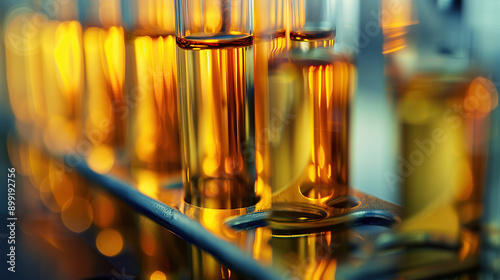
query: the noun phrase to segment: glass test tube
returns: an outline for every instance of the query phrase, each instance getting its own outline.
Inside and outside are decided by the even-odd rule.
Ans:
[[[40,142],[42,133],[47,120],[45,100],[42,89],[43,87],[43,80],[41,75],[42,63],[42,57],[40,49],[41,40],[40,31],[33,23],[44,19],[44,15],[37,13],[26,7],[21,6],[10,12],[6,20],[4,35],[5,41],[5,56],[6,76],[10,105],[13,113],[16,119],[16,124],[21,135],[28,136],[22,132],[28,130],[32,132],[28,137],[33,142]],[[26,33],[26,24],[30,27],[30,32]],[[22,129],[27,126],[30,129]]]
[[[483,196],[483,213],[481,221],[482,234],[481,237],[481,255],[482,273],[480,277],[484,277],[484,279],[494,279],[500,277],[500,267],[497,262],[500,257],[500,220],[500,177],[498,171],[500,168],[500,132],[498,129],[500,126],[500,108],[496,107],[491,113],[490,130],[490,139],[488,153],[488,168],[486,184]],[[500,64],[491,57],[498,56],[498,52],[495,48],[491,48],[491,38],[497,38],[500,34],[500,28],[492,28],[493,23],[498,26],[496,10],[499,1],[487,1],[480,3],[470,0],[463,2],[466,6],[465,13],[465,18],[468,19],[475,42],[478,42],[475,48],[473,57],[478,64],[489,73],[488,77],[494,82],[498,92],[500,88]]]
[[[336,31],[335,27],[336,17],[335,0],[290,0],[291,10],[291,17],[290,36],[292,47],[299,47],[307,49],[317,47],[329,47],[334,45]]]
[[[136,182],[139,191],[155,199],[161,199],[161,192],[164,182],[181,171],[180,158],[180,146],[177,103],[177,67],[175,35],[175,13],[173,0],[133,0],[122,6],[123,22],[126,32],[125,44],[126,52],[126,72],[125,86],[128,97],[129,121],[127,137],[127,143],[128,159],[131,164],[131,174]],[[174,252],[175,258],[171,258],[162,248],[168,247],[177,250],[185,244],[169,233],[165,233],[162,228],[153,223],[139,223],[140,241],[142,252],[142,277],[147,278],[165,277],[170,279],[174,275],[186,274],[188,259],[183,250]]]
[[[269,138],[272,174],[269,179],[274,194],[282,194],[273,198],[273,203],[283,201],[309,203],[323,205],[328,200],[348,196],[348,160],[349,118],[355,72],[354,66],[347,57],[334,55],[326,49],[315,49],[305,53],[297,51],[290,56],[276,59],[270,69],[269,108],[268,114]]]
[[[495,87],[489,80],[481,77],[473,78],[462,76],[443,75],[442,73],[424,73],[416,76],[409,82],[398,103],[398,111],[401,129],[401,157],[398,178],[402,183],[405,221],[402,225],[402,232],[427,232],[446,236],[454,240],[459,240],[462,227],[473,227],[473,223],[478,221],[481,215],[481,196],[484,183],[486,167],[489,113],[498,101]]]
[[[80,126],[79,109],[76,105],[80,103],[83,76],[81,46],[81,28],[78,22],[74,21],[76,12],[74,3],[61,3],[57,13],[48,11],[38,6],[51,1],[45,1],[41,3],[34,3],[34,10],[30,9],[30,5],[22,4],[10,12],[5,30],[7,81],[9,89],[10,101],[16,120],[18,131],[24,138],[39,145],[44,145],[53,152],[70,152],[74,150]]]
[[[335,55],[331,44],[325,42],[334,40],[334,22],[332,18],[325,18],[320,15],[316,17],[309,14],[316,10],[315,5],[325,5],[324,9],[332,8],[333,1],[298,1],[292,3],[291,33],[292,49],[288,54],[280,56],[270,62],[269,90],[267,114],[268,144],[270,158],[268,182],[273,192],[273,211],[283,206],[287,209],[296,208],[300,205],[315,205],[323,208],[335,201],[346,199],[348,194],[348,151],[350,108],[355,77],[355,69],[349,57],[344,55]],[[305,11],[293,5],[306,5]],[[301,33],[308,35],[303,37],[292,35]],[[293,40],[301,44],[294,45]],[[279,210],[274,213],[285,213]]]
[[[84,16],[82,20],[85,28],[83,35],[83,42],[85,58],[86,84],[84,103],[84,133],[86,137],[92,144],[92,149],[86,156],[89,166],[98,172],[105,173],[118,161],[123,161],[123,152],[125,141],[126,125],[127,115],[126,117],[127,100],[124,89],[125,71],[125,46],[124,31],[121,26],[120,2],[116,0],[108,1],[84,1],[80,7]]]
[[[82,98],[84,87],[84,72],[82,30],[81,24],[76,20],[58,22],[50,20],[44,25],[41,31],[41,44],[43,72],[48,74],[44,78],[43,85],[43,89],[46,102],[47,114],[47,124],[44,133],[44,143],[48,149],[54,152],[73,153],[85,153],[85,147],[80,147],[81,142],[77,141],[82,138]]]
[[[177,22],[176,28],[178,51],[179,106],[182,146],[183,179],[185,186],[185,201],[194,205],[212,208],[235,208],[253,205],[256,201],[254,186],[255,181],[254,140],[253,57],[253,2],[240,0],[176,0]]]
[[[271,191],[270,186],[266,184],[266,172],[270,171],[269,164],[269,152],[266,144],[268,137],[266,125],[269,89],[268,69],[269,63],[273,59],[286,51],[288,45],[286,35],[288,11],[287,6],[288,0],[254,0],[254,19],[255,24],[254,35],[254,77],[255,99],[255,157],[257,177],[255,187],[256,193],[266,205],[269,205],[271,200]]]
[[[148,170],[160,176],[168,176],[175,173],[180,173],[180,146],[177,104],[177,65],[175,39],[175,20],[174,1],[150,0],[146,1],[133,1],[127,7],[130,20],[125,23],[128,31],[127,46],[127,87],[129,92],[130,124],[130,145],[132,170]],[[139,180],[144,176],[137,174]]]
[[[470,68],[471,60],[465,55],[467,47],[461,43],[460,35],[465,32],[455,27],[460,23],[462,8],[459,2],[451,2],[447,5],[439,5],[432,1],[415,1],[416,8],[440,19],[437,25],[432,24],[433,32],[428,32],[419,38],[418,51],[419,58],[418,71],[397,90],[401,154],[398,160],[398,173],[392,179],[401,184],[405,218],[399,230],[404,233],[419,233],[424,232],[430,235],[444,236],[450,241],[458,244],[468,242],[463,236],[476,235],[480,218],[482,214],[482,196],[487,167],[490,111],[497,107],[498,99],[496,89],[491,81]],[[428,21],[421,20],[418,26],[420,32],[431,29]],[[444,35],[453,32],[460,38]]]
[[[500,257],[500,244],[497,242],[500,237],[500,177],[497,171],[500,167],[500,131],[494,128],[500,127],[500,110],[497,106],[492,112],[490,126],[491,130],[489,147],[488,170],[487,184],[483,196],[484,200],[483,205],[482,227],[483,229],[481,237],[481,263],[484,263],[482,275],[486,278],[494,279],[500,275],[500,267],[495,263]],[[496,86],[498,92],[498,83]],[[496,76],[498,78],[498,70]]]

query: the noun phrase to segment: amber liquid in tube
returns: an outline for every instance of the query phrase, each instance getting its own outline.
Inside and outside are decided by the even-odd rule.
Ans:
[[[251,45],[241,46],[242,41],[252,42],[251,37],[241,40],[241,36],[233,36],[234,40],[230,40],[232,35],[226,35],[219,39],[216,35],[208,40],[191,41],[192,49],[178,48],[179,98],[181,135],[183,147],[183,177],[186,190],[185,201],[196,206],[211,208],[236,208],[249,206],[256,202],[254,187],[255,175],[253,145],[253,69],[253,49]],[[200,48],[207,44],[215,44],[219,48]]]
[[[44,80],[41,74],[43,70],[43,56],[41,51],[31,51],[26,53],[21,50],[30,50],[34,48],[39,48],[42,41],[42,36],[41,32],[36,32],[33,36],[29,36],[14,44],[14,40],[6,40],[5,52],[6,81],[9,95],[8,98],[13,113],[16,118],[16,126],[27,123],[33,126],[33,136],[41,135],[47,120],[47,114],[45,97],[43,93],[44,85]],[[17,15],[5,23],[5,34],[22,34],[23,22],[27,16],[31,22],[38,14],[22,14]],[[30,141],[36,141],[35,137],[31,137]]]
[[[276,196],[273,202],[284,202],[292,200],[323,205],[328,199],[344,197],[348,194],[348,159],[349,115],[352,86],[354,78],[354,67],[347,58],[335,56],[325,50],[316,50],[319,52],[312,52],[293,54],[291,58],[279,59],[274,62],[270,79],[270,99],[269,116],[271,167],[273,171],[270,182]],[[296,187],[300,191],[293,191]]]
[[[133,168],[143,168],[163,174],[168,174],[180,172],[180,147],[177,102],[177,68],[175,38],[169,35],[165,36],[131,36],[129,43],[130,51],[128,55],[134,58],[129,60],[135,64],[131,73],[135,77],[131,77],[135,82],[130,96],[131,124],[131,148],[133,152],[132,162]]]
[[[50,21],[41,29],[41,45],[43,73],[54,73],[44,77],[43,86],[47,117],[47,122],[44,132],[44,144],[50,150],[56,152],[72,152],[76,147],[79,142],[82,130],[81,123],[81,107],[84,77],[82,35],[82,29],[80,23],[75,21],[58,22],[54,21]]]
[[[398,101],[399,119],[402,131],[401,144],[401,156],[396,179],[402,184],[405,221],[401,225],[401,232],[427,232],[446,236],[454,240],[459,239],[465,228],[474,228],[481,216],[481,198],[486,172],[489,113],[497,105],[498,99],[496,89],[489,80],[480,77],[456,76],[435,73],[421,73],[412,78]]]
[[[84,31],[83,41],[85,57],[86,79],[85,117],[84,124],[86,136],[93,145],[93,150],[86,156],[90,167],[101,172],[107,172],[115,162],[115,157],[119,158],[120,152],[124,147],[126,124],[126,116],[123,110],[127,106],[123,88],[125,72],[125,48],[124,33],[121,27],[100,28],[92,27]]]
[[[254,75],[255,97],[255,164],[257,173],[257,177],[255,187],[256,194],[260,197],[262,203],[266,205],[271,205],[271,188],[266,179],[270,170],[269,153],[267,142],[269,138],[267,125],[269,85],[269,72],[268,70],[269,62],[281,54],[286,50],[286,39],[284,31],[279,31],[275,33],[260,34],[256,36],[256,42],[254,46]]]

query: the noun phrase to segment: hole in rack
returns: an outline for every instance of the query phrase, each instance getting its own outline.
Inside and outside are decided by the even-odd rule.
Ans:
[[[336,198],[331,200],[326,203],[327,206],[332,208],[341,209],[354,208],[360,205],[362,203],[361,202],[358,198],[349,196],[343,196],[345,197]]]
[[[292,205],[286,204],[273,204],[272,215],[271,220],[275,222],[307,222],[312,220],[316,220],[323,219],[327,217],[327,212],[321,208],[316,206],[308,205],[296,204]]]
[[[334,189],[331,185],[325,184],[321,184],[309,183],[311,184],[307,184],[301,185],[299,189],[301,194],[305,197],[309,199],[315,200],[322,201],[328,200],[334,193]]]

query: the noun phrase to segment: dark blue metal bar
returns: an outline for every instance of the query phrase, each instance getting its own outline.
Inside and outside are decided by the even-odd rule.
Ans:
[[[281,279],[271,270],[265,268],[252,258],[231,244],[215,236],[208,231],[201,225],[180,212],[162,203],[139,192],[126,183],[119,180],[108,175],[103,175],[95,172],[89,168],[83,159],[75,162],[76,155],[68,155],[65,159],[66,164],[76,169],[81,175],[105,189],[115,196],[122,200],[137,211],[151,219],[180,237],[212,255],[222,263],[226,265],[231,269],[253,279]]]

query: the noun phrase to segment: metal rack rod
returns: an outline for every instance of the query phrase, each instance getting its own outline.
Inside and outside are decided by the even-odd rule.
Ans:
[[[254,259],[243,252],[231,244],[213,235],[200,224],[194,221],[179,211],[163,203],[145,195],[136,190],[128,184],[114,177],[97,173],[88,167],[84,160],[79,161],[79,164],[68,164],[69,157],[74,160],[76,155],[66,155],[65,162],[90,181],[98,185],[126,203],[140,213],[156,222],[181,238],[191,243],[201,249],[209,253],[230,269],[254,279],[281,279],[270,269],[265,268]]]

